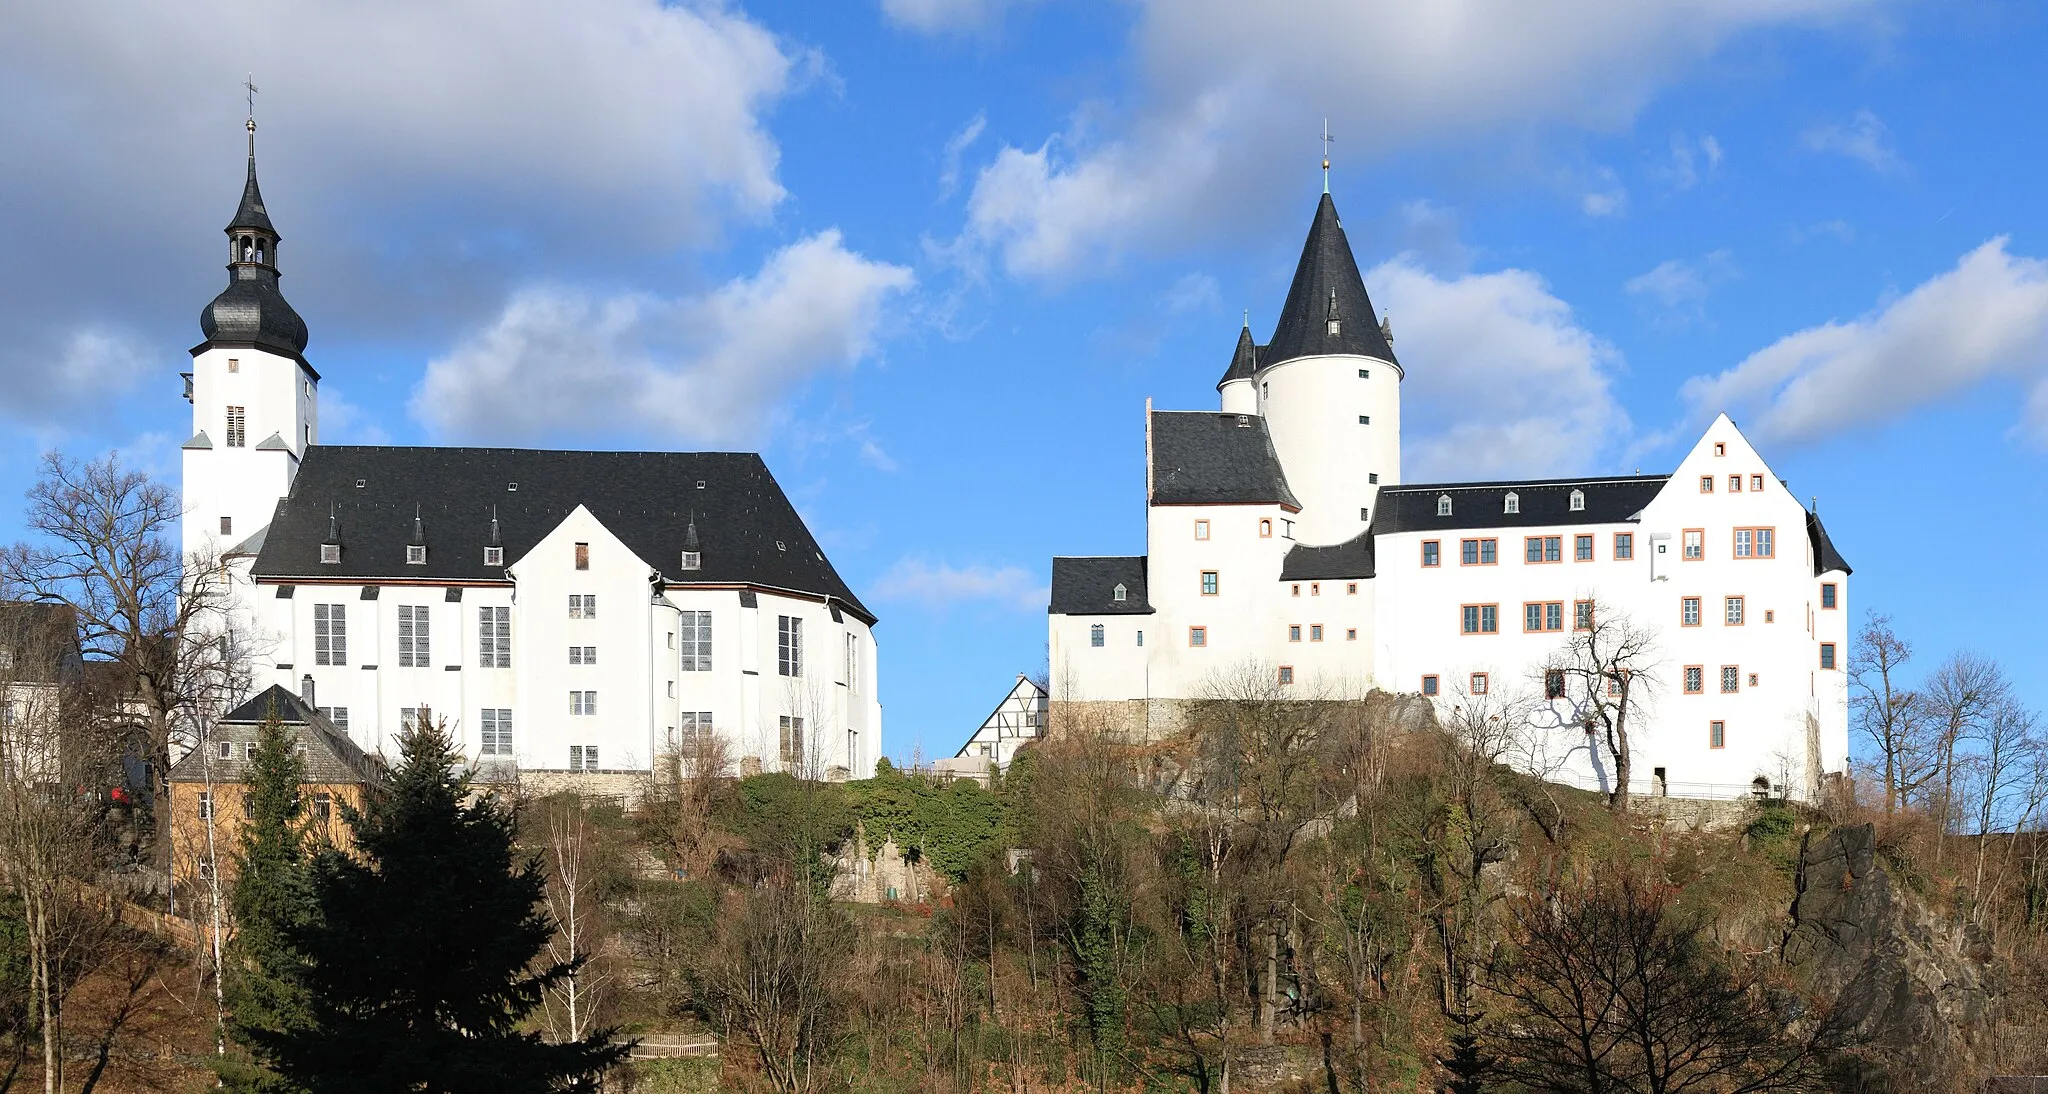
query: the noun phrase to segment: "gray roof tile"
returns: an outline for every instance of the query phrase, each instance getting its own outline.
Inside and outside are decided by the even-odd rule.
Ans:
[[[1153,504],[1278,504],[1298,509],[1300,505],[1290,490],[1263,417],[1212,412],[1155,412],[1151,415],[1152,495]]]
[[[1109,615],[1152,614],[1153,608],[1149,605],[1147,580],[1148,562],[1146,556],[1098,556],[1066,557],[1056,556],[1053,560],[1049,614],[1076,615]],[[1125,600],[1117,601],[1113,592],[1118,584],[1125,586]]]
[[[1398,363],[1381,329],[1331,197],[1326,192],[1320,200],[1273,337],[1258,356],[1261,368],[1306,356],[1333,354],[1356,354]],[[1339,334],[1330,336],[1327,325],[1333,314],[1339,321]]]

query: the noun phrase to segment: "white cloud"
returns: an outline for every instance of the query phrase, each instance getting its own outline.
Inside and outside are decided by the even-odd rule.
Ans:
[[[875,600],[912,602],[939,609],[959,606],[962,602],[987,601],[1006,608],[1043,611],[1049,600],[1049,587],[1038,582],[1034,574],[1016,565],[970,565],[959,567],[943,562],[935,563],[923,556],[907,556],[899,559],[873,586]]]
[[[214,248],[242,184],[242,74],[254,70],[265,195],[283,235],[287,293],[313,322],[316,354],[340,326],[376,325],[379,337],[443,334],[535,270],[598,269],[613,275],[630,259],[716,241],[733,218],[761,220],[785,197],[765,116],[811,69],[761,26],[723,3],[650,0],[315,0],[287,5],[198,0],[181,4],[10,3],[0,23],[0,203],[13,230],[0,234],[0,328],[18,332],[0,352],[0,402],[34,385],[39,351],[105,310],[139,326],[158,345],[173,321],[181,349],[194,337],[190,316],[219,285]]]
[[[0,359],[0,412],[27,422],[47,422],[53,413],[75,411],[88,405],[102,405],[109,397],[132,387],[155,363],[140,341],[126,330],[91,323],[49,336],[32,336],[32,344],[23,355],[25,367],[10,372]]]
[[[885,17],[898,25],[925,34],[947,34],[988,30],[997,25],[1006,11],[1027,0],[880,0]]]
[[[1182,315],[1190,313],[1213,311],[1221,305],[1220,287],[1214,277],[1202,273],[1188,273],[1179,279],[1163,293],[1159,301],[1168,315]]]
[[[947,140],[942,153],[939,181],[939,199],[943,201],[951,196],[958,186],[962,156],[969,147],[976,143],[986,128],[986,114],[978,113],[964,127]]]
[[[329,381],[323,383],[320,391],[319,420],[321,442],[328,444],[388,445],[392,442],[392,435],[378,417],[367,412],[349,396],[345,389]]]
[[[1675,190],[1685,190],[1698,186],[1703,176],[1711,176],[1718,168],[1723,152],[1718,140],[1711,134],[1704,134],[1695,140],[1682,132],[1672,135],[1668,160],[1652,170],[1652,174]]]
[[[1888,174],[1902,169],[1904,165],[1897,152],[1889,143],[1889,131],[1882,121],[1869,110],[1860,110],[1846,123],[1833,123],[1816,126],[1805,131],[1801,136],[1801,143],[1808,151],[1839,154],[1860,162],[1880,174]]]
[[[2003,374],[2034,385],[2022,422],[2037,440],[2048,444],[2048,261],[2008,254],[2005,237],[1995,238],[1961,257],[1956,266],[1855,320],[1830,322],[1790,334],[1718,375],[1693,377],[1682,392],[1697,417],[1724,411],[1743,419],[1753,434],[1763,440],[1810,440],[1870,422],[1886,420]]]
[[[1371,269],[1365,277],[1374,299],[1392,319],[1398,356],[1414,365],[1403,382],[1404,477],[1410,481],[1511,477],[1578,472],[1598,468],[1631,433],[1630,420],[1613,396],[1610,372],[1620,361],[1614,348],[1577,324],[1568,304],[1553,295],[1539,275],[1519,268],[1442,279],[1403,255]]]
[[[669,443],[731,443],[756,439],[780,407],[820,371],[850,367],[870,352],[888,297],[914,284],[910,269],[874,261],[844,248],[838,231],[825,231],[773,253],[754,277],[735,280],[704,296],[671,300],[635,294],[601,297],[558,287],[533,287],[515,294],[494,323],[463,338],[448,354],[432,361],[411,402],[411,413],[439,436],[500,442],[570,436],[644,435]]]
[[[1585,0],[1539,5],[1453,0],[1424,4],[1386,0],[1313,0],[1283,5],[1250,5],[1231,0],[1143,0],[1135,34],[1139,91],[1130,103],[1084,106],[1068,129],[1035,147],[1002,147],[978,177],[962,238],[996,251],[1011,273],[1042,278],[1098,268],[1128,247],[1173,241],[1178,228],[1240,208],[1245,199],[1281,190],[1291,178],[1273,165],[1301,162],[1297,184],[1310,174],[1307,148],[1326,108],[1335,134],[1338,178],[1397,146],[1551,123],[1611,130],[1627,124],[1656,93],[1735,36],[1760,28],[1824,23],[1887,0],[1690,0],[1644,5]],[[1586,215],[1622,213],[1626,194],[1604,185],[1573,194]],[[1118,122],[1103,136],[1092,123],[1099,115]]]
[[[1623,288],[1630,294],[1656,301],[1663,310],[1665,319],[1679,321],[1703,318],[1705,300],[1716,285],[1736,276],[1736,268],[1727,250],[1715,250],[1696,262],[1678,259],[1666,260],[1650,270],[1627,280]]]

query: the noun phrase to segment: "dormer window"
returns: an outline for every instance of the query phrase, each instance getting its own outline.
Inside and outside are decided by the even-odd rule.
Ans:
[[[327,565],[338,564],[341,559],[341,546],[337,543],[321,544],[320,551],[320,562]]]
[[[1442,517],[1450,517],[1453,513],[1453,502],[1448,494],[1438,496],[1437,505],[1437,516]]]
[[[701,569],[701,552],[693,551],[682,551],[680,555],[680,568],[685,571],[696,571]]]
[[[1249,415],[1237,415],[1236,419],[1236,423],[1239,428],[1249,428]]]
[[[1513,492],[1505,494],[1503,512],[1507,514],[1519,514],[1519,498],[1517,493]]]
[[[486,546],[484,550],[484,566],[503,566],[503,548],[499,546]]]
[[[427,560],[427,548],[423,545],[407,545],[406,550],[406,565],[425,565]]]
[[[1575,489],[1570,496],[1570,502],[1569,507],[1571,511],[1577,512],[1585,510],[1585,496],[1582,490]]]
[[[1113,600],[1120,603],[1127,601],[1127,589],[1124,584],[1120,583],[1113,587]]]

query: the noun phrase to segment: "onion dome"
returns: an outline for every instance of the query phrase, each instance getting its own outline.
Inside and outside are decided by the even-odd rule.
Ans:
[[[276,253],[280,238],[268,215],[259,189],[254,152],[254,124],[251,120],[246,185],[235,215],[225,230],[230,240],[229,285],[201,311],[200,325],[207,344],[251,346],[293,358],[301,358],[310,337],[305,323],[279,292]]]

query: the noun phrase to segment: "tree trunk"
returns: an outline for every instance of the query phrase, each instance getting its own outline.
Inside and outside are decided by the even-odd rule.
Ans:
[[[1268,945],[1263,977],[1259,1016],[1259,1039],[1262,1046],[1273,1045],[1276,1006],[1279,929],[1276,923],[1268,932]]]

